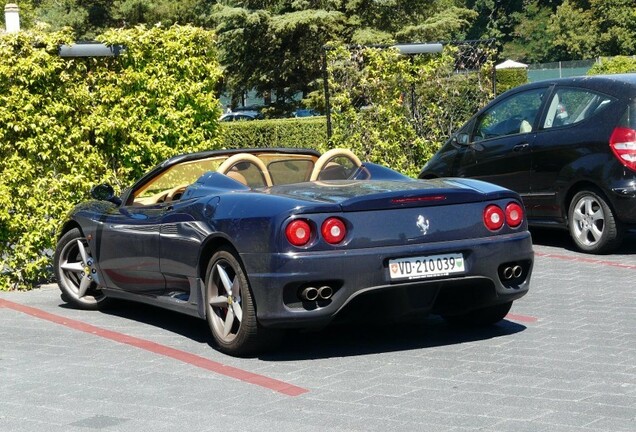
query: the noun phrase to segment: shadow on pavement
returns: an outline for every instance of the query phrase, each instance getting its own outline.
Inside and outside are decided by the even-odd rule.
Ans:
[[[532,239],[534,244],[537,245],[561,248],[568,251],[582,253],[574,245],[569,235],[568,231],[559,229],[541,228],[531,228]],[[636,232],[632,231],[624,234],[624,239],[620,247],[609,255],[636,255]]]
[[[372,322],[367,318],[354,317],[345,323],[336,322],[321,330],[301,331],[287,331],[278,345],[272,346],[270,351],[259,355],[260,360],[271,361],[288,361],[353,356],[452,345],[489,339],[511,335],[526,330],[525,326],[510,321],[504,320],[492,326],[476,328],[464,328],[449,325],[439,317],[432,315],[417,321],[398,323]],[[203,320],[178,313],[142,304],[117,300],[113,306],[103,311],[104,314],[115,316],[160,328],[200,343],[206,343],[213,348],[214,344],[207,323]]]
[[[140,303],[130,302],[122,300],[115,300],[114,304],[101,312],[107,315],[115,316],[164,329],[171,332],[193,340],[200,343],[212,344],[212,337],[205,321],[191,316]]]
[[[320,331],[289,332],[280,346],[268,353],[260,356],[261,360],[270,361],[289,361],[353,356],[428,348],[460,344],[506,336],[523,331],[527,327],[510,321],[504,320],[495,325],[478,328],[464,328],[447,325],[441,318],[432,316],[415,323],[373,324],[364,324],[346,325],[334,324]]]

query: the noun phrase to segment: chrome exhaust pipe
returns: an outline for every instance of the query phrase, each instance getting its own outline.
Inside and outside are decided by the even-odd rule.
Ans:
[[[322,300],[326,300],[330,299],[333,294],[333,289],[329,286],[323,286],[318,289],[318,295]]]
[[[300,296],[302,300],[307,301],[314,301],[318,298],[319,294],[319,292],[317,288],[313,287],[305,287],[302,291]]]
[[[513,276],[513,274],[514,272],[512,267],[506,267],[503,271],[502,273],[505,280],[510,280]]]
[[[518,278],[522,275],[523,271],[522,267],[519,265],[517,265],[513,267],[512,272],[514,278]]]

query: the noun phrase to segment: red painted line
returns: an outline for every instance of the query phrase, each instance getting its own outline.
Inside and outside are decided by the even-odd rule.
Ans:
[[[141,349],[160,355],[178,360],[183,362],[215,373],[236,379],[290,396],[298,396],[308,392],[309,390],[278,380],[213,361],[203,357],[147,340],[108,330],[79,321],[46,312],[42,310],[6,300],[0,298],[0,308],[4,307],[41,319],[65,326],[70,328]]]
[[[538,321],[538,318],[530,316],[521,315],[513,314],[507,314],[505,318],[512,321],[522,322],[529,323],[534,323]]]
[[[539,252],[535,251],[536,256],[559,259],[568,261],[588,263],[597,264],[607,266],[617,267],[619,268],[636,270],[636,265],[626,264],[593,258],[570,256],[556,254]]]

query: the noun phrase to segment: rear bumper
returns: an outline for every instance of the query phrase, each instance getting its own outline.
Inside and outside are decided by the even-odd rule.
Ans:
[[[610,199],[612,206],[615,210],[617,218],[623,223],[629,225],[636,225],[636,182],[632,182],[627,184],[615,185],[611,190],[612,194],[610,195]]]
[[[405,313],[416,311],[424,311],[451,315],[518,299],[528,291],[534,256],[529,232],[523,232],[498,236],[445,242],[378,248],[285,254],[242,254],[255,301],[258,319],[262,326],[279,327],[313,327],[327,324],[356,298],[378,292],[388,293]],[[395,258],[423,256],[461,252],[465,260],[465,272],[457,276],[394,282],[389,278],[388,261]],[[299,293],[304,287],[329,285],[335,292],[330,299],[311,302],[300,300]],[[522,265],[523,275],[513,280],[504,280],[500,274],[503,266],[511,263]],[[267,267],[268,272],[258,272],[253,269]]]

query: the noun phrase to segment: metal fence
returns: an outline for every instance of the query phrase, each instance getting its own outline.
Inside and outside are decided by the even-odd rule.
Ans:
[[[550,79],[586,75],[589,70],[598,60],[579,60],[577,61],[563,61],[547,63],[530,64],[528,67],[528,81],[533,82]]]

